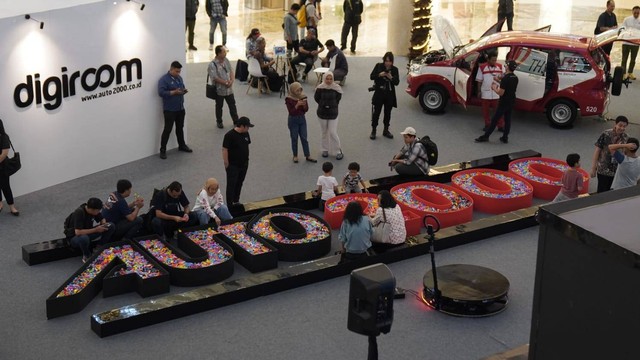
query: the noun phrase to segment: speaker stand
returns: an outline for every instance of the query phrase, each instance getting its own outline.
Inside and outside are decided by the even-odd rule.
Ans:
[[[378,360],[378,359],[377,336],[369,335],[368,338],[369,347],[368,348],[368,355],[367,360]]]

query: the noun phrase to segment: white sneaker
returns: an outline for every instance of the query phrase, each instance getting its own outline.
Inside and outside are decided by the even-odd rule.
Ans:
[[[213,44],[210,44],[208,50],[213,50]]]

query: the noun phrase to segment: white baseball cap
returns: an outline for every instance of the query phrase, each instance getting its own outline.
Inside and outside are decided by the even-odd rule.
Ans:
[[[401,132],[402,135],[407,135],[416,136],[416,130],[412,127],[406,127],[404,131]]]

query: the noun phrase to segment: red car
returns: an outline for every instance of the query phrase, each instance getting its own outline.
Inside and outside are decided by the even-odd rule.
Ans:
[[[545,112],[549,121],[557,127],[570,127],[579,113],[583,116],[602,115],[609,101],[609,94],[619,95],[623,83],[621,67],[617,67],[612,77],[610,59],[600,47],[617,40],[623,40],[640,44],[640,32],[634,29],[615,29],[590,37],[578,35],[548,33],[548,27],[533,31],[521,31],[499,32],[500,24],[496,24],[479,39],[463,45],[454,28],[446,19],[438,16],[433,19],[433,28],[443,46],[442,50],[432,51],[411,63],[406,92],[414,97],[418,97],[420,104],[427,113],[438,113],[443,111],[449,101],[464,105],[481,105],[478,93],[478,85],[475,79],[480,64],[484,62],[488,53],[498,51],[498,62],[503,63],[508,59],[514,59],[519,65],[515,72],[519,79],[515,109],[523,111]]]

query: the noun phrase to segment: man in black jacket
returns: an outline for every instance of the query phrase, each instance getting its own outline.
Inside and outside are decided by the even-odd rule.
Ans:
[[[214,38],[214,34],[216,29],[219,23],[222,34],[222,45],[225,46],[227,39],[227,24],[226,17],[228,16],[228,12],[229,4],[228,0],[206,0],[206,11],[210,19],[209,44],[209,50],[213,50]]]
[[[361,0],[345,0],[343,4],[344,16],[344,21],[341,34],[341,46],[340,50],[344,51],[346,48],[347,38],[350,31],[351,31],[352,35],[350,50],[352,54],[355,54],[356,44],[358,33],[358,27],[362,20],[361,15],[363,11],[363,4]]]
[[[188,35],[188,41],[189,45],[188,49],[196,51],[198,49],[193,45],[194,39],[194,31],[196,19],[196,14],[198,10],[199,4],[199,0],[186,0],[186,28]]]

